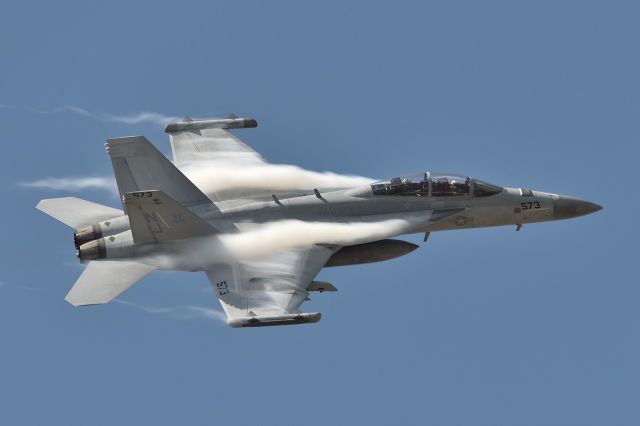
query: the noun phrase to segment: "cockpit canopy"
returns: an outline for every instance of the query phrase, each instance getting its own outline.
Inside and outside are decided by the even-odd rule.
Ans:
[[[389,180],[376,182],[371,185],[372,189],[374,195],[395,195],[428,197],[429,196],[456,196],[473,194],[473,196],[480,197],[488,196],[496,194],[504,190],[501,187],[467,177],[443,173],[433,173],[428,172],[420,174],[400,176],[392,178]]]

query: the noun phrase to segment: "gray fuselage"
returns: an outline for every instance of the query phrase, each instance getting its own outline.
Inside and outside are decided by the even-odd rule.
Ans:
[[[362,187],[321,192],[315,190],[303,191],[282,200],[275,193],[267,200],[255,201],[238,206],[232,202],[212,204],[200,204],[188,206],[191,211],[224,232],[234,232],[244,226],[289,220],[328,223],[378,223],[390,220],[403,220],[402,226],[396,227],[382,238],[414,233],[508,225],[516,225],[570,218],[591,213],[600,209],[598,205],[572,197],[549,193],[516,188],[500,188],[499,192],[488,195],[478,196],[468,189],[466,194],[433,195],[430,190],[422,195],[378,194],[369,185]],[[215,263],[215,259],[188,261],[182,254],[190,251],[197,242],[192,239],[160,244],[134,244],[127,217],[123,216],[101,225],[104,238],[100,239],[105,258],[146,258],[160,269],[202,270],[210,263]],[[368,239],[360,240],[357,244],[377,242],[381,239],[379,235],[373,235]],[[163,264],[164,260],[173,255],[182,261]],[[155,253],[163,253],[163,262],[153,261]],[[331,241],[317,241],[318,244],[331,244]],[[369,249],[384,250],[373,247],[365,247]],[[109,232],[108,226],[113,227],[113,232]]]

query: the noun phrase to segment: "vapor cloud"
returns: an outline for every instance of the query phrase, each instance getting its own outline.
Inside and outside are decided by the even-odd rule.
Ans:
[[[187,311],[183,318],[188,319],[199,319],[197,318],[205,319],[209,319],[219,321],[226,323],[227,319],[225,314],[222,312],[211,308],[191,305],[186,305],[181,308]]]
[[[124,115],[118,115],[103,113],[95,113],[79,107],[66,105],[54,111],[57,112],[62,112],[66,111],[105,122],[128,124],[150,123],[163,126],[172,121],[179,121],[180,117],[170,116],[155,112],[141,112]]]
[[[151,253],[143,258],[143,262],[161,269],[177,269],[198,270],[216,264],[231,262],[238,262],[248,266],[262,260],[274,263],[282,263],[282,260],[275,257],[290,254],[298,256],[315,245],[326,245],[345,246],[384,239],[407,232],[415,232],[414,220],[419,221],[420,217],[412,220],[395,219],[372,222],[353,222],[345,223],[323,222],[308,222],[297,220],[284,220],[262,224],[238,224],[241,232],[222,234],[196,239],[192,239],[187,242],[177,241],[162,254]],[[293,271],[288,258],[284,263],[283,270]],[[300,262],[302,258],[296,258],[295,262]]]
[[[336,223],[330,222],[308,222],[297,220],[284,220],[262,224],[238,224],[240,232],[216,235],[183,241],[177,241],[161,255],[151,253],[139,260],[162,269],[208,270],[210,276],[220,275],[228,277],[228,264],[239,265],[241,269],[234,272],[242,283],[251,282],[252,289],[259,290],[251,292],[250,299],[255,312],[278,313],[289,307],[296,308],[306,297],[306,287],[311,276],[305,277],[304,266],[309,259],[310,250],[315,250],[318,255],[330,256],[334,251],[316,246],[345,246],[383,239],[415,230],[425,219],[417,216],[411,219],[394,219],[369,222]],[[201,317],[224,320],[224,316],[221,312],[194,306],[187,306],[169,313],[179,318]],[[324,265],[323,259],[316,259],[316,264],[310,264],[319,269]],[[240,285],[234,281],[233,287]]]
[[[226,314],[212,308],[193,305],[184,305],[176,308],[162,307],[150,307],[119,299],[114,299],[113,302],[128,306],[147,314],[156,315],[165,315],[173,318],[182,320],[201,319],[212,320],[225,323],[226,325]]]
[[[408,220],[393,219],[377,222],[368,223],[360,222],[342,223],[322,222],[308,222],[297,220],[285,220],[268,223],[255,229],[233,234],[224,234],[219,237],[223,247],[234,257],[240,259],[256,259],[271,254],[302,248],[310,247],[316,244],[322,244],[344,246],[383,239],[402,232],[409,224]]]
[[[65,191],[100,190],[104,190],[112,194],[118,195],[117,187],[114,179],[110,177],[63,177],[59,178],[51,177],[46,178],[28,182],[19,183],[20,186],[32,188]]]
[[[240,148],[234,151],[232,143],[231,150],[198,153],[197,162],[184,161],[179,165],[182,171],[204,192],[222,200],[243,196],[264,195],[270,193],[319,188],[345,188],[361,186],[371,183],[373,179],[357,176],[342,175],[330,172],[317,172],[306,170],[296,166],[264,163],[259,154]],[[0,104],[0,108],[18,110],[38,114],[49,114],[70,113],[104,122],[132,125],[146,123],[163,126],[169,122],[182,120],[181,118],[156,112],[145,111],[128,114],[115,114],[96,112],[72,105],[66,105],[49,110],[5,104]],[[84,177],[80,178],[64,177],[62,178],[49,178],[27,183],[22,186],[61,190],[105,189],[112,193],[117,193],[112,179],[100,177]]]
[[[261,196],[302,190],[338,188],[350,188],[367,185],[375,180],[367,177],[337,174],[330,172],[319,172],[307,170],[293,165],[267,163],[260,155],[233,137],[212,129],[210,133],[204,132],[202,136],[216,138],[209,144],[202,144],[196,153],[180,140],[174,140],[172,148],[174,152],[176,163],[182,172],[204,192],[220,200],[227,200],[239,197]]]
[[[175,310],[175,308],[150,307],[119,299],[114,299],[113,302],[124,305],[129,306],[146,313],[151,314],[172,314]]]
[[[5,109],[9,109],[29,112],[39,114],[55,114],[68,112],[97,120],[105,122],[127,124],[134,125],[132,124],[148,123],[163,126],[170,122],[180,120],[179,117],[170,116],[155,112],[143,111],[124,115],[92,112],[80,107],[70,105],[66,105],[50,110],[46,110],[29,107],[23,107],[15,105],[4,104],[0,104],[0,108]]]
[[[227,155],[227,162],[217,161],[209,166],[205,164],[195,167],[187,167],[182,170],[205,194],[213,194],[221,200],[233,198],[239,194],[248,195],[283,192],[305,189],[324,188],[349,188],[367,185],[373,181],[371,178],[338,174],[330,172],[318,172],[306,170],[297,166],[290,165],[262,163],[258,164],[249,164],[236,162]]]

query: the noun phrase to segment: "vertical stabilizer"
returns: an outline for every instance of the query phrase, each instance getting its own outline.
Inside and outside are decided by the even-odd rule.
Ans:
[[[185,205],[191,205],[212,202],[156,148],[144,136],[135,136],[110,139],[106,142],[107,151],[111,158],[115,176],[121,197],[126,193],[149,190],[160,190],[179,203]]]

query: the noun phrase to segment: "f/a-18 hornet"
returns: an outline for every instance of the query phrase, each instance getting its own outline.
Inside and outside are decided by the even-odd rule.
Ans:
[[[425,242],[431,232],[456,229],[523,224],[577,217],[601,210],[599,205],[576,198],[522,188],[505,188],[463,175],[431,172],[398,176],[375,182],[369,179],[308,171],[292,166],[270,164],[226,129],[257,127],[256,120],[231,116],[227,119],[197,120],[188,119],[167,125],[173,156],[173,164],[143,136],[113,138],[106,143],[123,206],[122,210],[71,197],[41,200],[37,208],[75,229],[74,240],[79,261],[88,265],[65,298],[74,306],[108,303],[155,269],[205,272],[227,316],[230,327],[251,327],[319,322],[320,313],[302,313],[299,308],[311,292],[335,291],[333,284],[313,280],[322,268],[382,261],[404,255],[418,248],[415,244],[390,238],[403,234],[425,233]]]

